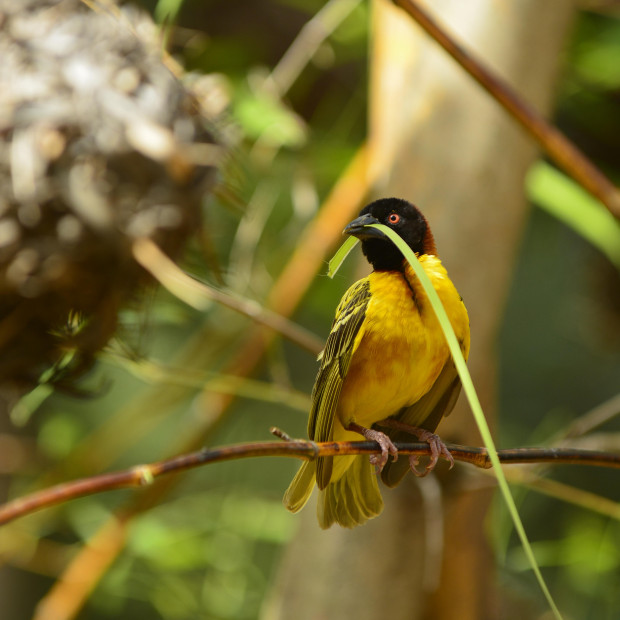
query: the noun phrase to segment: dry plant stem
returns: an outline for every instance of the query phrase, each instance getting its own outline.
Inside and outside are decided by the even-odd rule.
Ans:
[[[568,485],[556,480],[540,476],[529,467],[523,468],[511,468],[506,472],[508,481],[513,484],[525,486],[528,490],[537,492],[549,497],[578,506],[592,512],[620,521],[620,503],[583,489]]]
[[[287,317],[294,311],[316,274],[322,267],[326,270],[325,257],[334,246],[342,240],[342,230],[362,206],[363,201],[381,171],[375,170],[373,175],[369,172],[370,150],[369,145],[365,144],[358,149],[351,162],[331,191],[318,214],[304,231],[291,258],[281,273],[269,294],[267,305],[273,310]]]
[[[560,441],[582,436],[601,426],[620,414],[620,393],[597,406],[571,423],[560,436]]]
[[[615,217],[620,218],[620,192],[604,174],[570,141],[527,102],[512,89],[508,84],[462,46],[438,23],[422,8],[417,0],[392,0],[395,4],[405,10],[427,34],[431,37],[472,77],[537,141],[553,160],[588,191],[601,201]]]
[[[197,310],[205,310],[213,301],[250,318],[255,322],[274,330],[313,354],[318,354],[322,348],[322,342],[318,337],[277,313],[264,309],[255,301],[237,297],[199,282],[184,272],[150,239],[140,238],[133,243],[133,253],[138,263],[152,275],[163,286],[176,297]]]
[[[86,547],[70,565],[61,578],[66,595],[62,601],[62,605],[58,608],[56,600],[42,599],[37,606],[32,620],[49,620],[67,616],[74,617],[80,611],[79,607],[81,598],[72,594],[76,591],[81,593],[82,589],[92,593],[97,583],[91,579],[92,576],[107,571],[123,548],[126,540],[126,530],[122,519],[110,519],[90,540]]]
[[[349,15],[360,3],[360,0],[330,0],[303,27],[291,45],[287,50],[271,73],[270,80],[280,98],[286,94],[306,66],[314,56],[323,42]]]
[[[282,456],[302,458],[311,460],[317,457],[362,454],[380,456],[383,448],[375,441],[349,442],[327,442],[319,443],[303,440],[289,440],[285,433],[276,430],[277,435],[286,439],[280,442],[273,441],[241,444],[211,449],[204,449],[157,462],[61,484],[9,502],[0,507],[0,525],[40,509],[73,499],[109,490],[150,485],[157,478],[166,474],[183,471],[212,463],[253,457]],[[603,467],[620,468],[620,454],[574,449],[517,448],[497,452],[502,464],[573,464]],[[485,448],[468,447],[455,444],[446,444],[454,459],[487,469],[492,466]],[[431,455],[431,447],[425,443],[397,443],[395,447],[401,455]]]

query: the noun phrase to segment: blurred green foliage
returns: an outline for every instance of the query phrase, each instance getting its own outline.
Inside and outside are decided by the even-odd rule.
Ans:
[[[542,162],[530,169],[526,183],[530,198],[539,206],[573,229],[581,236],[602,252],[620,272],[620,222],[600,203],[568,177],[549,165]]]
[[[323,7],[323,0],[163,0],[143,3],[166,25],[170,50],[192,71],[219,74],[229,100],[227,133],[233,143],[223,181],[228,199],[209,198],[205,201],[204,228],[190,246],[183,267],[198,278],[218,285],[218,277],[206,257],[215,254],[228,289],[261,302],[294,248],[301,232],[365,136],[368,8],[363,2],[320,47],[318,54],[281,98],[269,90],[268,77],[304,24]],[[524,237],[500,338],[501,446],[548,444],[572,420],[619,391],[620,285],[617,233],[582,209],[582,193],[547,168],[539,168],[530,185],[531,198],[545,209],[533,209]],[[118,340],[82,384],[88,398],[60,394],[31,396],[26,430],[37,435],[37,466],[14,477],[12,496],[39,485],[164,458],[204,431],[213,408],[208,393],[221,373],[243,344],[251,322],[215,305],[202,315],[184,306],[163,290],[150,295],[147,306],[125,311]],[[156,506],[132,520],[126,546],[89,601],[84,618],[130,618],[176,620],[256,619],[283,548],[295,530],[297,520],[282,508],[280,498],[297,464],[273,458],[212,465],[183,475],[177,487]],[[610,518],[521,489],[517,491],[522,517],[558,604],[577,618],[615,619],[619,607],[620,525]],[[619,182],[620,20],[606,15],[583,12],[568,51],[557,104],[558,124]],[[291,344],[277,341],[257,379],[276,386],[278,405],[264,393],[265,384],[243,383],[229,416],[206,435],[209,445],[266,439],[273,424],[296,436],[305,436],[306,414],[300,412],[300,392],[309,394],[317,367],[311,356]],[[22,534],[63,544],[68,554],[93,535],[117,510],[139,502],[142,492],[121,491],[75,501],[24,520],[16,528]],[[544,607],[502,504],[497,504],[490,519],[504,586]],[[294,319],[324,337],[329,329],[335,305],[353,276],[348,262],[333,281],[318,276]],[[546,471],[544,475],[620,501],[616,472],[573,467]],[[14,620],[32,616],[32,597],[15,607]],[[171,372],[155,379],[143,359]],[[27,569],[45,573],[34,550]],[[618,432],[620,423],[616,417],[601,430]]]

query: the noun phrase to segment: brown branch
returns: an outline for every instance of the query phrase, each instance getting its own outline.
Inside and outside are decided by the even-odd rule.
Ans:
[[[428,35],[432,38],[473,78],[537,141],[553,160],[588,191],[601,201],[615,217],[620,218],[620,193],[614,185],[580,150],[523,98],[506,82],[460,44],[437,22],[422,8],[417,0],[393,0],[394,4],[405,10]]]
[[[275,430],[275,434],[286,440],[282,442],[269,441],[234,445],[211,449],[205,449],[149,464],[60,484],[8,502],[0,507],[0,524],[4,524],[29,513],[73,499],[105,491],[149,485],[157,478],[166,474],[183,471],[212,463],[252,457],[279,456],[303,458],[311,460],[318,457],[360,454],[375,454],[379,452],[378,444],[372,441],[338,442],[317,443],[307,440],[291,440],[283,432]],[[520,448],[497,451],[502,464],[571,464],[604,467],[620,468],[620,454],[567,448]],[[452,444],[446,444],[455,460],[468,463],[484,469],[492,468],[486,449]],[[396,443],[399,453],[403,455],[429,455],[430,447],[425,443]]]

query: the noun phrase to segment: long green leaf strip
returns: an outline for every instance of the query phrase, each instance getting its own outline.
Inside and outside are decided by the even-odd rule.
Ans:
[[[537,564],[535,557],[501,466],[493,440],[472,380],[446,312],[438,295],[415,254],[396,232],[381,224],[372,224],[371,226],[380,230],[397,246],[409,263],[423,286],[442,328],[461,380],[462,385],[489,456],[503,497],[527,557],[544,595],[557,620],[563,619]],[[330,278],[333,276],[355,244],[351,244],[348,239],[330,262]]]
[[[329,262],[327,275],[331,278],[333,278],[349,254],[357,244],[360,241],[355,237],[349,236],[346,240],[340,247]]]

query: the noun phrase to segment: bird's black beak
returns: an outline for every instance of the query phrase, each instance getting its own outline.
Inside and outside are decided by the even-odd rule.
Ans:
[[[360,216],[348,224],[344,229],[343,234],[354,236],[361,240],[372,238],[380,238],[384,239],[385,235],[379,230],[368,226],[371,224],[379,224],[380,222],[370,214],[365,214]]]

